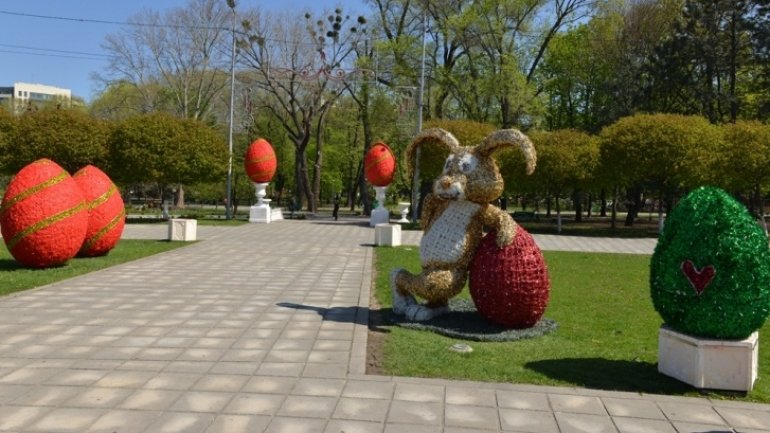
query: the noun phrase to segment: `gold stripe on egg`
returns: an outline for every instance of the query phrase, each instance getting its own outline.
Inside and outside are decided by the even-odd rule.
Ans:
[[[258,157],[247,161],[247,164],[254,164],[269,161],[275,159],[275,155],[265,155]]]
[[[92,210],[104,203],[116,193],[117,189],[116,185],[112,185],[107,191],[89,203],[89,210]]]
[[[69,175],[64,169],[61,173],[39,184],[33,186],[25,190],[13,197],[2,203],[0,207],[0,217],[15,204],[33,195],[42,190],[55,185],[66,179]]]
[[[109,222],[106,226],[101,229],[93,236],[85,242],[81,249],[81,250],[86,251],[90,250],[93,245],[101,239],[104,235],[117,226],[117,225],[125,215],[125,207],[120,213]]]
[[[27,236],[35,233],[47,227],[73,215],[85,209],[87,205],[83,200],[76,206],[68,209],[41,220],[19,232],[8,240],[6,244],[9,250],[13,249],[17,243],[24,239]]]

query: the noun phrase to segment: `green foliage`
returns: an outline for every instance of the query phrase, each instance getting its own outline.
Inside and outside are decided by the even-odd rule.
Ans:
[[[687,116],[672,114],[641,114],[623,118],[603,129],[600,135],[601,169],[604,176],[622,185],[629,186],[633,184],[649,182],[662,191],[675,191],[683,187],[692,187],[702,182],[704,176],[708,176],[708,168],[721,142],[722,137],[719,129],[700,116]]]
[[[713,181],[733,191],[749,192],[760,186],[764,186],[770,178],[770,125],[763,124],[757,121],[739,121],[734,124],[726,124],[721,127],[724,133],[724,144],[717,154],[710,172],[714,176]],[[739,167],[739,170],[733,170],[732,167]]]
[[[722,190],[711,187],[702,187],[687,195],[670,214],[651,261],[650,282],[653,305],[669,326],[681,332],[701,337],[724,339],[743,339],[761,327],[770,312],[770,253],[767,237],[743,206]],[[710,265],[714,270],[713,278],[705,288],[691,282],[685,274],[682,263],[688,260],[693,263],[696,272],[705,273]]]
[[[106,123],[95,119],[86,113],[79,110],[57,109],[46,109],[44,110],[27,112],[19,117],[13,140],[13,152],[8,153],[6,169],[15,172],[30,163],[41,158],[50,158],[72,173],[89,164],[105,167],[107,155],[107,140],[110,130]]]
[[[161,184],[176,184],[195,183],[222,179],[226,169],[227,159],[227,147],[223,139],[214,131],[199,121],[186,119],[181,120],[165,113],[156,112],[132,117],[117,124],[109,141],[112,174],[116,179],[126,182],[157,182]]]
[[[8,167],[11,150],[11,146],[13,142],[16,125],[16,119],[7,111],[4,108],[0,107],[0,173],[10,173],[13,171]]]

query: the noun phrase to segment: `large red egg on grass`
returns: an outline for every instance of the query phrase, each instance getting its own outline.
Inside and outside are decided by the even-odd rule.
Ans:
[[[254,182],[259,183],[267,183],[271,181],[277,169],[277,161],[275,153],[270,143],[263,138],[259,138],[252,143],[247,150],[245,155],[244,164],[245,170],[250,179]]]
[[[517,226],[514,241],[509,245],[501,249],[496,245],[496,232],[491,232],[484,237],[476,251],[470,267],[469,284],[472,299],[479,313],[492,323],[508,328],[527,328],[536,324],[542,316],[549,300],[550,282],[545,261],[539,248],[530,234],[521,227]]]
[[[106,254],[118,244],[125,225],[125,207],[118,189],[108,176],[100,169],[91,165],[82,168],[72,176],[82,192],[88,208],[88,226],[83,243],[79,251],[79,255],[89,257],[101,256]]]
[[[53,161],[46,159],[40,159],[22,168],[10,182],[0,205],[0,227],[2,231],[3,240],[11,254],[17,261],[27,266],[39,268],[55,266],[63,264],[76,255],[83,242],[88,224],[88,213],[83,194],[67,171]]]
[[[387,186],[392,182],[395,172],[395,157],[391,149],[385,143],[379,142],[372,146],[365,156],[364,163],[364,167],[366,179],[374,186]]]

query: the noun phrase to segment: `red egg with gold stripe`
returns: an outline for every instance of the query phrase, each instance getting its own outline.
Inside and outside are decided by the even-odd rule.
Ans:
[[[88,208],[88,226],[84,240],[78,255],[89,257],[101,256],[106,254],[118,244],[125,225],[125,207],[118,188],[103,171],[91,164],[82,168],[72,176],[84,195]]]
[[[76,255],[82,244],[88,225],[88,210],[82,193],[69,173],[53,161],[46,159],[40,159],[26,166],[16,174],[9,184],[0,207],[0,227],[4,242],[13,257],[19,262],[27,266],[39,268],[55,266],[63,264]]]
[[[271,181],[277,169],[277,161],[275,153],[270,143],[263,138],[259,138],[252,143],[247,150],[245,155],[244,164],[245,170],[250,179],[254,182],[259,183],[266,183]]]
[[[367,153],[364,160],[364,170],[366,178],[373,186],[387,186],[392,182],[395,172],[395,166],[396,162],[395,157],[391,149],[385,143],[379,142],[373,145]]]

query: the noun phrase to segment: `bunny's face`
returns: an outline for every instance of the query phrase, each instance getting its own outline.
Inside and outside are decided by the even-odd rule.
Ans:
[[[434,193],[442,199],[451,200],[466,200],[482,204],[495,200],[502,192],[503,182],[496,165],[491,158],[481,157],[474,153],[472,148],[464,148],[449,155],[445,163],[443,171],[434,184]]]

